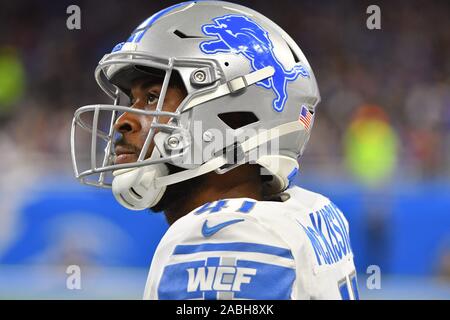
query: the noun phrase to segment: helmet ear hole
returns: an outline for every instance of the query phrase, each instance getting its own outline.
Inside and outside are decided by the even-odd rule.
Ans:
[[[218,114],[218,116],[226,125],[235,130],[245,126],[259,121],[258,117],[252,112],[226,112],[228,113],[224,113]]]

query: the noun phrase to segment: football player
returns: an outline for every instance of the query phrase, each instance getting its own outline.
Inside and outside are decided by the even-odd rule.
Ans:
[[[358,299],[356,274],[349,237],[349,226],[341,211],[325,196],[306,190],[292,184],[299,167],[298,161],[310,136],[316,107],[321,99],[313,72],[307,60],[293,39],[276,24],[261,14],[243,6],[221,1],[192,1],[174,5],[153,15],[140,24],[126,41],[117,45],[100,62],[95,73],[98,84],[114,101],[114,105],[89,105],[76,110],[72,128],[72,154],[75,174],[82,182],[99,186],[110,186],[117,201],[130,210],[150,209],[164,212],[170,227],[162,239],[153,258],[144,295],[144,299]],[[82,128],[91,133],[89,169],[81,172],[77,148],[76,128]],[[111,113],[106,126],[102,116],[106,111]],[[106,179],[109,172],[113,175],[110,182]]]

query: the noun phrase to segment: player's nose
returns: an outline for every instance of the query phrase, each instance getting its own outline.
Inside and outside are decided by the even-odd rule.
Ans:
[[[125,112],[117,119],[114,125],[115,130],[118,132],[122,134],[128,134],[138,132],[142,129],[141,125],[137,115],[130,112]]]

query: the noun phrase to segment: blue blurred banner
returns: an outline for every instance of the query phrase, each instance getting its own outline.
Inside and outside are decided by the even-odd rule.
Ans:
[[[141,267],[149,267],[155,248],[168,227],[163,215],[148,211],[135,212],[127,210],[117,203],[109,190],[101,190],[80,185],[68,181],[30,187],[32,196],[23,198],[16,212],[12,213],[18,220],[12,233],[13,237],[0,253],[0,264],[46,264],[67,265],[71,263],[96,266],[118,267],[122,266]]]
[[[81,186],[68,179],[66,182],[51,182],[47,184],[31,187],[32,197],[25,197],[14,214],[18,217],[13,236],[0,253],[0,264],[50,264],[65,265],[72,263],[111,267],[148,267],[156,247],[168,226],[162,214],[156,214],[149,211],[134,212],[123,208],[114,199],[110,191]],[[301,185],[329,196],[341,209],[349,220],[351,231],[351,239],[357,266],[361,273],[370,265],[377,264],[386,273],[413,275],[432,275],[438,271],[441,256],[450,253],[450,184],[436,183],[399,185],[377,192],[370,192],[352,183],[314,184],[306,182]]]

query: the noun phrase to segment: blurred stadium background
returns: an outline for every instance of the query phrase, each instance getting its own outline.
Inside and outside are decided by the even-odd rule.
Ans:
[[[349,219],[362,299],[450,299],[450,27],[450,3],[446,1],[285,1],[237,1],[259,11],[282,26],[299,44],[315,70],[322,96],[313,132],[296,181],[299,185],[327,195],[342,209]],[[120,207],[109,192],[79,185],[73,178],[69,152],[69,127],[75,107],[93,103],[110,103],[96,84],[92,74],[99,59],[116,44],[126,39],[135,26],[155,12],[174,3],[174,1],[15,1],[1,2],[0,11],[0,297],[9,299],[84,298],[141,299],[153,252],[167,226],[162,215],[130,212]],[[66,267],[73,264],[82,269],[82,290],[66,290]],[[75,3],[81,7],[81,30],[70,31],[66,27],[66,7]],[[366,29],[366,9],[369,4],[380,5],[382,30]],[[367,269],[371,264],[381,266],[381,290],[367,290]]]

